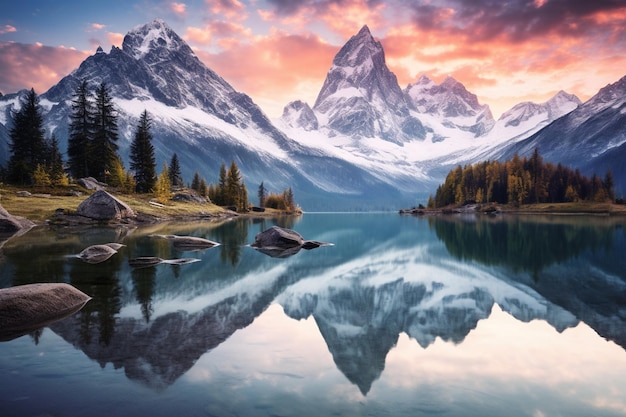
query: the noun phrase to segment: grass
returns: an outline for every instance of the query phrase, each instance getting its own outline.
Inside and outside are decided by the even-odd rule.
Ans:
[[[93,191],[88,191],[76,185],[67,187],[57,187],[49,189],[26,187],[21,188],[0,183],[0,203],[10,214],[27,218],[37,223],[41,223],[52,217],[57,209],[62,209],[67,213],[76,212],[77,208]],[[188,202],[169,201],[161,207],[150,204],[150,201],[156,201],[151,194],[118,194],[111,192],[117,198],[127,204],[137,212],[160,218],[175,219],[182,218],[219,215],[227,212],[222,208],[210,203],[203,204]],[[23,190],[33,194],[28,197],[19,196],[17,192]],[[69,195],[72,190],[80,191],[83,195],[79,196]]]
[[[626,215],[626,205],[621,205],[604,202],[589,202],[584,201],[580,202],[560,203],[543,203],[528,205],[524,205],[517,207],[506,208],[502,211],[510,211],[522,213],[543,213],[566,214],[619,215]]]

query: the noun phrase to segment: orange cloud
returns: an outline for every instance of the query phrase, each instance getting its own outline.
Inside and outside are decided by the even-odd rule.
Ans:
[[[107,38],[110,44],[119,47],[121,47],[125,35],[120,33],[109,32],[108,34],[107,32]]]
[[[186,33],[183,37],[187,41],[201,45],[211,45],[214,41],[221,42],[224,48],[224,41],[229,48],[247,39],[251,39],[253,35],[251,29],[236,23],[216,20],[211,22],[203,28],[188,27]]]
[[[289,0],[269,0],[270,9],[262,9],[257,11],[264,21],[275,22],[295,28],[301,29],[309,25],[322,23],[326,28],[343,37],[348,38],[357,32],[366,23],[372,30],[384,26],[384,11],[387,7],[386,2],[375,0],[334,0],[324,1],[308,0],[296,2]]]
[[[213,54],[201,51],[196,52],[203,62],[221,76],[236,89],[249,95],[267,112],[273,115],[279,115],[282,111],[282,107],[290,101],[301,99],[308,101],[312,105],[327,73],[337,48],[324,42],[317,35],[291,35],[281,32],[275,31],[268,36],[256,38],[254,42],[243,43],[219,53]]]
[[[101,30],[105,28],[106,26],[106,25],[98,23],[92,23],[91,26],[92,29],[97,30]]]
[[[169,6],[170,6],[170,10],[176,15],[180,17],[185,17],[187,13],[186,9],[186,5],[187,4],[183,3],[172,2]]]
[[[39,95],[44,92],[59,81],[61,77],[67,75],[81,63],[89,54],[66,47],[50,47],[39,44],[31,45],[16,43],[0,43],[0,71],[3,75],[0,79],[0,91],[7,93],[15,92],[23,88],[34,88]]]
[[[209,8],[212,13],[216,14],[220,14],[232,20],[240,21],[245,20],[248,16],[247,9],[245,5],[238,0],[205,0],[205,2]]]

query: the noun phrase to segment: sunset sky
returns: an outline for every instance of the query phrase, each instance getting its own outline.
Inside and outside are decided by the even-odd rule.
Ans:
[[[108,52],[112,45],[121,46],[123,35],[136,26],[160,17],[188,42],[200,59],[239,91],[246,93],[271,117],[278,117],[288,102],[301,99],[313,105],[334,56],[348,39],[365,24],[384,47],[388,67],[396,74],[402,89],[425,74],[439,83],[450,74],[477,95],[481,104],[488,104],[496,118],[515,104],[524,101],[544,102],[560,90],[575,94],[584,102],[607,84],[615,82],[626,74],[626,1],[620,0],[239,0],[189,0],[185,1],[111,0],[106,2],[21,0],[3,2],[0,6],[0,92],[5,94],[32,87],[40,95],[74,69],[100,45]]]

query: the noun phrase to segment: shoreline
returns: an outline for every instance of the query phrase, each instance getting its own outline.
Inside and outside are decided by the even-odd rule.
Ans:
[[[441,208],[437,209],[419,208],[400,209],[398,214],[405,215],[420,215],[428,216],[464,214],[505,215],[544,215],[567,216],[626,216],[626,205],[610,203],[584,202],[577,202],[575,203],[543,203],[523,205],[518,207],[507,205],[485,204],[474,204]]]

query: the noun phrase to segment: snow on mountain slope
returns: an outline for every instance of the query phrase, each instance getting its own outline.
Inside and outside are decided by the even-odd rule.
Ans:
[[[439,86],[426,76],[422,75],[416,83],[408,85],[404,92],[408,99],[415,107],[418,112],[437,116],[442,126],[454,128],[473,133],[475,137],[481,136],[489,132],[495,123],[488,105],[480,105],[476,96],[468,91],[464,86],[449,75]]]
[[[384,140],[400,144],[415,138],[423,138],[426,132],[420,122],[411,115],[395,75],[386,67],[383,46],[373,38],[367,26],[365,26],[346,43],[336,55],[320,92],[313,107],[317,118],[329,137],[344,135],[356,138],[368,138],[377,137]]]

